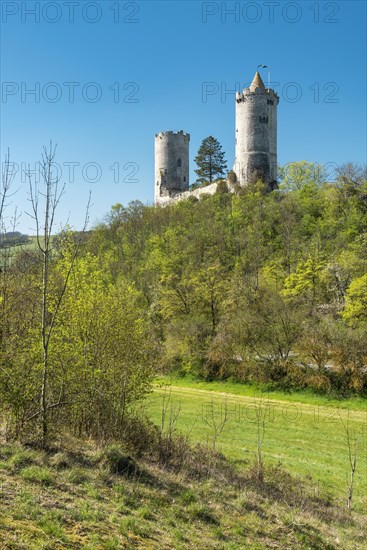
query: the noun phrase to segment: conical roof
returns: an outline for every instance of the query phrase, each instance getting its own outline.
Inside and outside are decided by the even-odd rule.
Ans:
[[[255,92],[256,90],[256,88],[260,88],[261,90],[265,90],[265,87],[259,72],[256,72],[256,73],[251,84],[250,83],[250,88],[249,88],[251,92]]]

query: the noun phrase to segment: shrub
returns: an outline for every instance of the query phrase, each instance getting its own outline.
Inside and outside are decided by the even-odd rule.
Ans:
[[[121,438],[126,451],[136,457],[139,457],[148,452],[150,448],[154,448],[158,441],[158,429],[153,422],[143,416],[131,416],[125,419],[123,432]]]
[[[221,194],[228,193],[229,191],[227,183],[224,181],[220,181],[217,183],[216,192],[216,193]]]
[[[229,184],[233,184],[233,185],[237,183],[237,177],[236,173],[232,170],[231,169],[228,173],[227,179]]]
[[[53,467],[57,469],[64,469],[70,466],[71,464],[70,458],[68,454],[65,452],[57,452],[56,454],[52,455],[49,459],[49,464]]]
[[[110,473],[124,475],[129,477],[135,474],[138,468],[133,458],[127,455],[121,447],[115,444],[111,444],[103,450],[101,458],[101,465],[109,471]]]

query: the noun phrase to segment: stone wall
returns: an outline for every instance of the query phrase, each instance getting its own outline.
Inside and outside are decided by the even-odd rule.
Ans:
[[[209,185],[192,190],[180,193],[176,195],[164,197],[157,203],[162,206],[183,200],[187,199],[190,197],[194,197],[198,199],[205,194],[212,195],[216,194],[218,183],[216,182]],[[232,193],[234,192],[234,185],[227,183],[228,191]]]

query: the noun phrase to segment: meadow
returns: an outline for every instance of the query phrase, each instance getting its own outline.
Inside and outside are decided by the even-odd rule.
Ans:
[[[162,403],[169,401],[167,417],[173,411],[173,416],[177,415],[175,429],[188,435],[191,441],[205,443],[212,446],[215,433],[224,423],[223,430],[216,441],[216,448],[240,466],[249,466],[256,458],[258,429],[257,412],[261,406],[265,430],[262,445],[262,455],[265,462],[272,464],[280,463],[287,471],[312,480],[316,493],[328,494],[336,499],[343,507],[348,488],[350,474],[347,436],[345,428],[349,425],[351,444],[355,436],[357,444],[357,467],[355,479],[354,504],[359,511],[365,511],[367,504],[367,456],[366,427],[367,415],[366,404],[363,399],[335,400],[316,395],[278,392],[267,393],[253,387],[240,384],[217,382],[200,382],[188,381],[183,378],[163,378],[157,381],[154,392],[148,400],[148,414],[156,424],[160,424],[162,416]]]

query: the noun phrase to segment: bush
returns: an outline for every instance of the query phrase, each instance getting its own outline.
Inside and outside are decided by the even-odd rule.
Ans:
[[[110,444],[107,448],[103,450],[101,457],[101,465],[106,469],[112,474],[125,475],[127,478],[135,474],[138,468],[133,458],[127,455],[121,447],[115,444]]]
[[[220,194],[224,194],[229,192],[228,186],[226,182],[222,180],[217,183],[216,192],[216,193]]]
[[[64,452],[57,452],[56,454],[52,455],[49,459],[49,464],[53,467],[57,469],[64,469],[69,467],[71,463],[68,453]]]
[[[232,170],[231,169],[228,173],[227,179],[229,184],[233,184],[233,185],[237,183],[237,178],[236,173]]]
[[[129,416],[124,423],[124,429],[121,438],[126,451],[136,457],[139,457],[148,452],[150,448],[154,448],[156,446],[158,439],[158,429],[150,419],[141,416]]]

